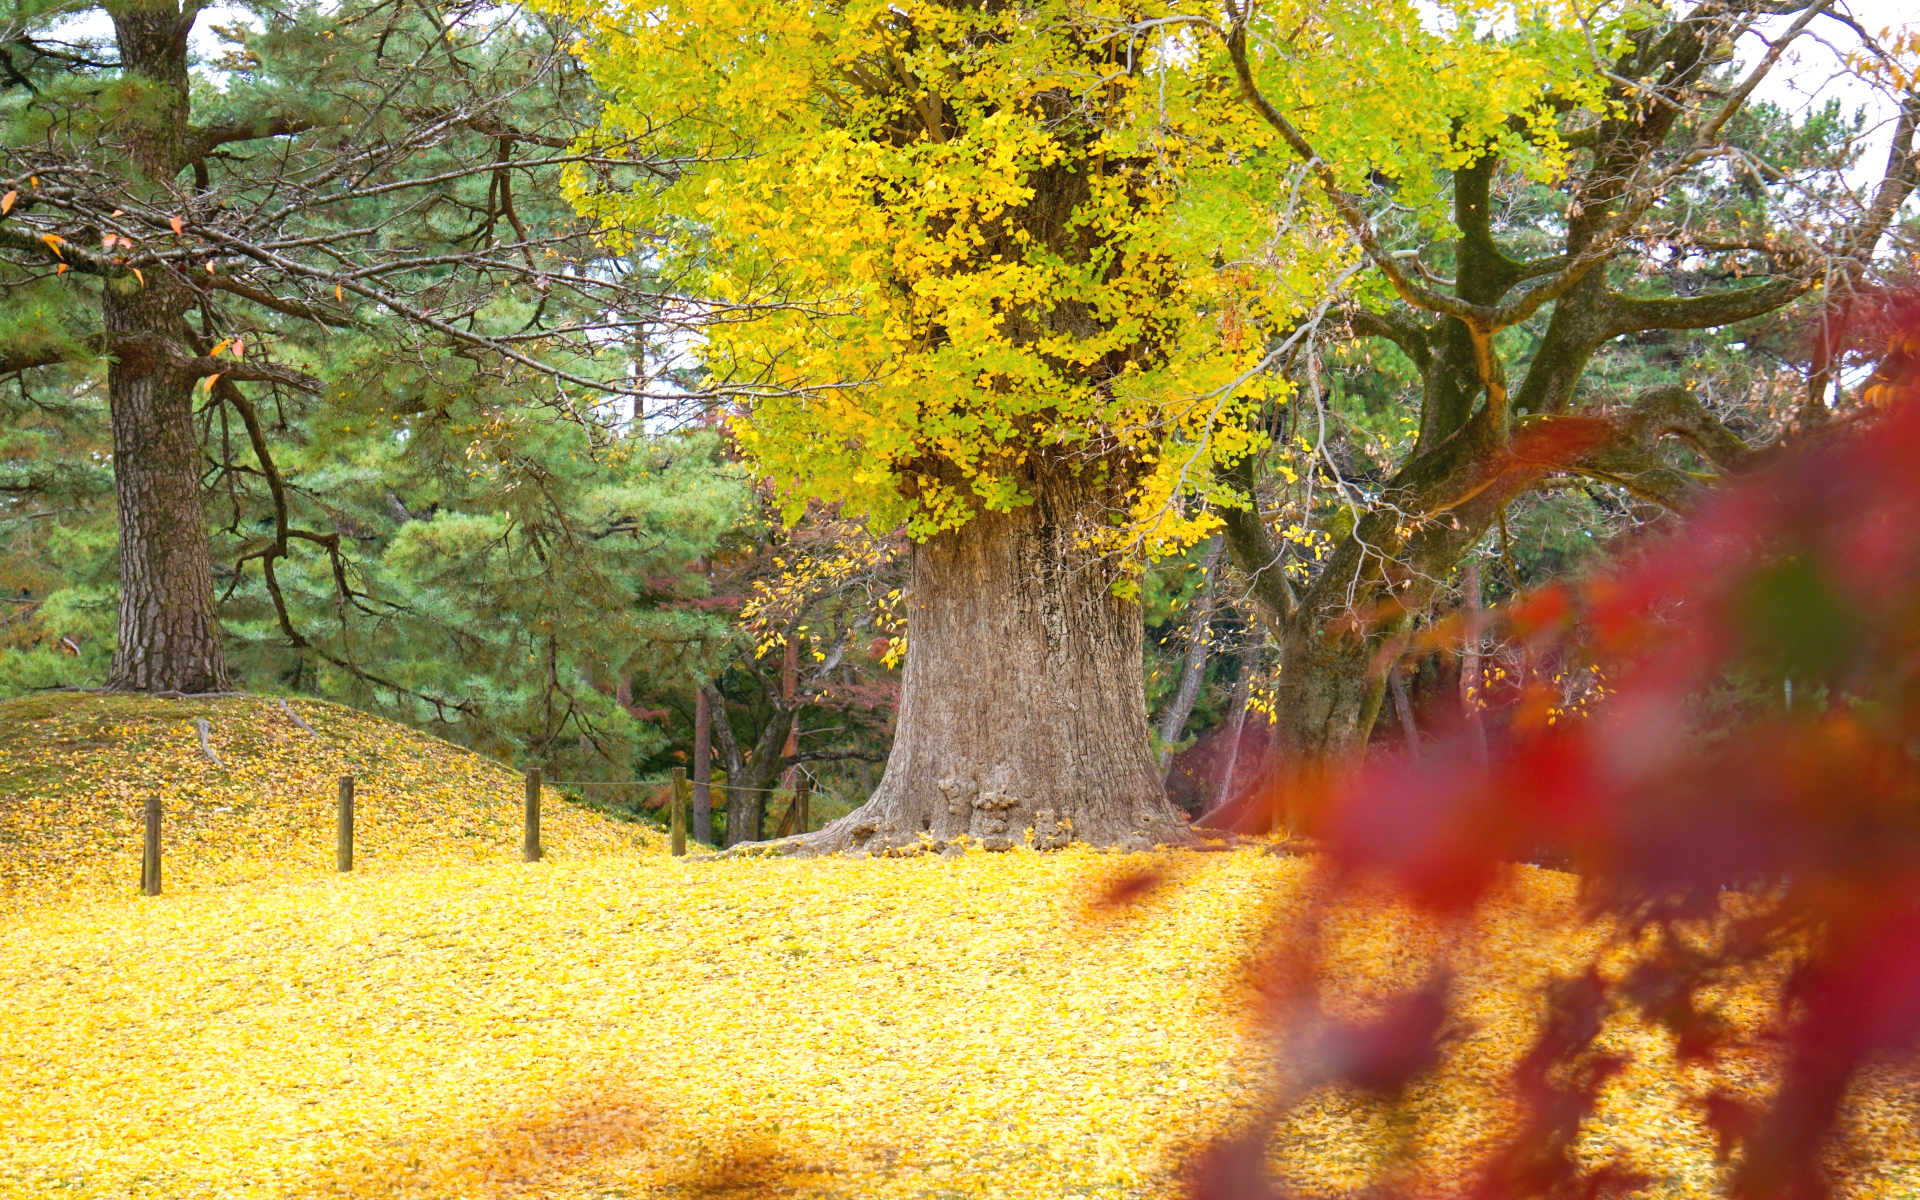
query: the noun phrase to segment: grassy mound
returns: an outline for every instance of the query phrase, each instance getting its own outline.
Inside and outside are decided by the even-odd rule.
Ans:
[[[131,893],[138,889],[143,808],[149,794],[161,796],[164,825],[163,878],[167,891],[195,891],[253,880],[308,877],[332,872],[337,778],[356,777],[356,871],[378,872],[455,862],[509,862],[519,857],[523,786],[516,774],[478,755],[392,722],[323,702],[243,697],[198,700],[60,693],[0,702],[0,907]],[[550,793],[543,810],[543,841],[549,854],[575,855],[658,844],[657,835],[576,808]],[[217,764],[201,750],[196,720],[206,719]],[[311,733],[288,716],[289,708],[311,727]]]

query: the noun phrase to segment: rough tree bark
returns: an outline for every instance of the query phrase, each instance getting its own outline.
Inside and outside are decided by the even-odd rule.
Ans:
[[[118,641],[107,683],[111,690],[193,693],[224,690],[230,685],[214,603],[211,553],[200,486],[200,453],[192,422],[192,388],[198,376],[177,347],[193,293],[169,271],[155,269],[144,278],[103,280],[103,317],[110,354],[109,391],[120,536]],[[198,8],[158,3],[129,3],[110,8],[124,73],[149,85],[141,103],[127,106],[120,120],[123,142],[138,186],[162,201],[167,183],[185,166],[183,142],[189,119],[188,36]]]
[[[913,547],[907,651],[895,741],[880,786],[864,806],[803,840],[814,850],[888,852],[952,845],[962,838],[994,850],[1028,842],[1041,849],[1076,841],[1137,847],[1186,840],[1185,823],[1169,803],[1151,755],[1143,683],[1141,615],[1137,603],[1113,595],[1111,574],[1079,546],[1080,523],[1103,509],[1096,484],[1062,467],[1041,463],[1026,482],[1034,500],[1010,513],[980,512],[960,528],[937,534]]]

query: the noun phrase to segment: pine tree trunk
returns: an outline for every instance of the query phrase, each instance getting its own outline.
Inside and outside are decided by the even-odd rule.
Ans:
[[[181,289],[157,270],[146,288],[124,297],[108,284],[104,318],[118,358],[108,373],[119,533],[119,635],[107,686],[112,690],[195,693],[225,690],[229,686],[213,595],[212,563],[200,484],[200,451],[192,420],[192,379],[171,368],[169,355],[141,352],[146,345],[159,342],[159,328],[178,327],[184,307],[167,292]]]
[[[1150,751],[1143,684],[1141,615],[1137,603],[1112,595],[1112,575],[1076,545],[1081,523],[1102,511],[1097,487],[1062,470],[1043,466],[1029,483],[1035,501],[1010,513],[981,512],[961,528],[936,534],[913,548],[907,651],[895,740],[881,784],[866,804],[808,839],[817,849],[879,852],[968,840],[999,850],[1024,842],[1051,849],[1074,841],[1139,847],[1187,839],[1185,823],[1169,803]]]
[[[168,268],[156,267],[142,281],[110,280],[103,288],[103,323],[114,362],[108,374],[119,526],[120,586],[118,640],[107,684],[113,690],[192,693],[225,690],[229,685],[213,594],[212,562],[200,485],[200,454],[191,411],[194,379],[184,368],[188,356],[178,345],[193,294]],[[152,92],[121,119],[120,131],[140,187],[162,200],[164,186],[183,165],[181,143],[188,122],[187,36],[194,12],[165,4],[131,4],[111,9],[125,73],[149,83]]]

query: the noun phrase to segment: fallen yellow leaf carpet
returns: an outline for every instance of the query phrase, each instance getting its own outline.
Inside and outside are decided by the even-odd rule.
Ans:
[[[1245,967],[1250,948],[1309,888],[1312,865],[1258,852],[1162,857],[1174,880],[1126,916],[1090,918],[1085,900],[1106,877],[1147,861],[1077,851],[896,859],[674,861],[626,827],[574,810],[549,862],[513,862],[512,776],[478,762],[472,796],[450,779],[460,753],[372,721],[366,735],[392,738],[360,765],[373,778],[423,754],[444,788],[407,794],[418,823],[365,873],[329,875],[330,827],[247,820],[224,825],[259,870],[223,875],[213,833],[199,843],[197,884],[152,900],[133,896],[124,839],[105,867],[69,836],[53,839],[100,887],[25,887],[0,922],[0,1195],[114,1197],[1160,1197],[1193,1146],[1245,1118],[1273,1056],[1248,1036]],[[1324,1195],[1387,1167],[1416,1182],[1453,1179],[1506,1130],[1501,1075],[1533,1030],[1542,982],[1592,949],[1601,935],[1575,923],[1568,879],[1524,867],[1471,930],[1443,930],[1388,903],[1345,912],[1328,928],[1336,1005],[1359,1006],[1402,985],[1463,938],[1498,951],[1465,958],[1461,1006],[1471,1022],[1440,1072],[1397,1107],[1334,1092],[1299,1107],[1278,1134],[1274,1160],[1295,1186]],[[1691,1094],[1705,1083],[1654,1032],[1616,1021],[1608,1044],[1634,1055],[1581,1148],[1595,1157],[1625,1156],[1654,1179],[1649,1196],[1713,1196],[1724,1179]],[[1847,1191],[1860,1196],[1920,1195],[1910,1083],[1874,1079],[1851,1107]],[[101,809],[138,799],[125,763],[95,762]],[[302,705],[317,730],[344,729],[372,719]],[[43,821],[8,824],[7,847],[36,845]],[[1727,996],[1730,1016],[1753,1020],[1759,997]],[[0,784],[28,777],[16,758],[0,765]],[[471,803],[478,823],[436,814]],[[115,839],[125,818],[94,815]]]

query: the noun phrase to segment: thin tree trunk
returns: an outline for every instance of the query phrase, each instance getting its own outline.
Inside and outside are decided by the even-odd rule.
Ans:
[[[140,279],[108,280],[102,286],[104,327],[114,360],[108,374],[119,534],[119,598],[118,640],[106,684],[112,690],[191,693],[227,690],[229,681],[214,603],[211,555],[200,485],[200,457],[192,410],[193,379],[178,344],[193,295],[168,266],[154,266]],[[140,102],[123,107],[115,122],[140,188],[164,203],[164,186],[182,166],[182,138],[188,126],[187,36],[196,10],[160,3],[134,3],[111,7],[123,74],[142,83]]]
[[[1158,732],[1158,739],[1163,749],[1162,780],[1170,775],[1173,763],[1172,746],[1179,742],[1199,695],[1208,658],[1208,640],[1215,603],[1218,578],[1224,556],[1224,542],[1217,538],[1205,559],[1203,588],[1196,596],[1189,624],[1189,640],[1181,677],[1175,697],[1164,714]]]
[[[727,846],[762,840],[769,788],[780,776],[777,765],[781,760],[775,749],[790,739],[797,712],[790,710],[774,717],[761,732],[751,753],[738,771],[729,770],[728,814],[726,840]]]
[[[1251,681],[1259,655],[1258,644],[1246,648],[1232,696],[1229,729],[1227,759],[1216,785],[1212,808],[1218,810],[1234,795],[1233,787],[1244,730],[1246,713],[1250,700]]]
[[[780,681],[782,698],[790,708],[793,704],[796,691],[798,664],[798,633],[794,632],[788,635],[784,648]],[[789,792],[794,788],[800,768],[798,762],[791,762],[799,752],[800,723],[796,712],[790,725],[782,756],[791,763],[781,772],[779,787]]]
[[[1032,502],[1007,513],[980,512],[960,528],[935,534],[913,547],[908,649],[895,739],[881,785],[863,807],[811,836],[810,846],[875,851],[954,843],[962,838],[1003,850],[1023,840],[1045,849],[1074,841],[1141,846],[1188,839],[1183,821],[1169,802],[1151,754],[1143,690],[1141,617],[1137,603],[1113,595],[1111,573],[1083,552],[1083,522],[1097,520],[1108,498],[1093,479],[1041,461],[1029,467]]]
[[[763,822],[766,788],[778,774],[774,767],[780,760],[773,749],[785,739],[792,714],[776,714],[761,730],[751,750],[743,752],[735,736],[726,710],[724,698],[711,681],[700,686],[707,697],[713,733],[717,737],[728,775],[725,791],[727,809],[724,842],[729,847],[744,841],[759,841]]]
[[[1470,558],[1463,566],[1464,605],[1467,615],[1459,693],[1463,718],[1469,740],[1479,758],[1484,761],[1487,755],[1486,735],[1481,713],[1485,687],[1482,648],[1482,601],[1479,562]]]
[[[1398,663],[1389,668],[1388,679],[1408,752],[1413,760],[1418,761],[1421,757],[1420,733],[1415,718],[1402,669]]]
[[[698,688],[696,694],[693,764],[693,837],[702,844],[712,844],[711,816],[712,715],[708,696],[704,688]]]

